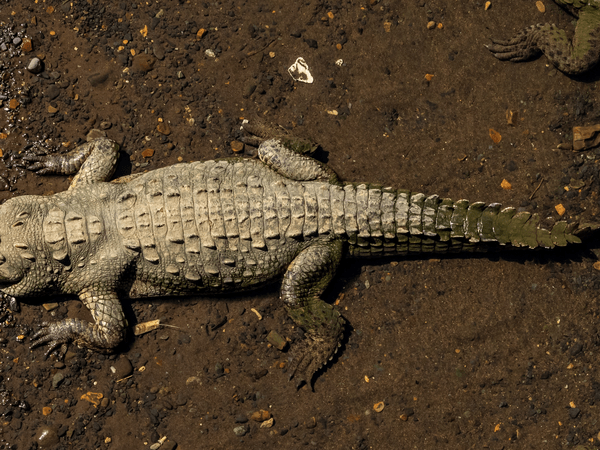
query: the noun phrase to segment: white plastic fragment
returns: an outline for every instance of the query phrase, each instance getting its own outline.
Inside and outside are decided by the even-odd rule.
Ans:
[[[293,79],[301,82],[311,84],[314,80],[311,74],[306,61],[302,57],[298,57],[294,63],[288,68],[288,72]]]

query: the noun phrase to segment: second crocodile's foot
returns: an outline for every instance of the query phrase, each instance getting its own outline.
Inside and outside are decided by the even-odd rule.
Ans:
[[[492,44],[486,46],[487,49],[491,51],[496,58],[502,61],[522,62],[533,58],[541,54],[541,50],[537,47],[537,40],[542,29],[543,25],[535,25],[524,29],[511,39],[506,40],[492,39]]]

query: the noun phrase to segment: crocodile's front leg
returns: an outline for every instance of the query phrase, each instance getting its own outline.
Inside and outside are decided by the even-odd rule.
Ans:
[[[568,38],[566,32],[560,29],[553,24],[540,24],[528,27],[511,39],[507,40],[500,40],[492,39],[493,44],[486,47],[493,53],[495,57],[503,61],[521,62],[532,58],[543,52],[553,65],[563,72],[569,74],[577,74],[587,71],[597,63],[600,58],[600,4],[594,1],[588,5],[581,7],[578,11],[579,17],[572,42]],[[561,0],[556,2],[562,4]]]
[[[40,330],[33,335],[31,348],[47,344],[46,356],[60,347],[59,356],[64,356],[68,342],[73,342],[81,346],[104,352],[108,352],[112,350],[124,339],[126,322],[121,305],[115,292],[104,292],[99,289],[86,289],[80,293],[79,298],[90,311],[95,323],[91,323],[80,319],[67,319],[53,323],[43,323]]]
[[[340,240],[330,239],[320,239],[310,243],[292,262],[284,276],[281,291],[281,296],[290,318],[306,332],[304,340],[294,349],[294,358],[292,359],[290,379],[295,376],[298,378],[298,386],[304,382],[310,383],[316,371],[320,369],[327,361],[331,359],[339,346],[345,322],[338,311],[331,305],[323,301],[320,297],[332,278],[338,266],[342,256],[342,244]]]
[[[119,153],[119,145],[107,138],[97,138],[79,146],[67,154],[49,155],[44,156],[32,155],[26,155],[22,158],[26,163],[26,168],[40,174],[73,174],[77,172],[71,183],[69,189],[73,189],[78,185],[89,184],[97,182],[108,181],[115,171]]]

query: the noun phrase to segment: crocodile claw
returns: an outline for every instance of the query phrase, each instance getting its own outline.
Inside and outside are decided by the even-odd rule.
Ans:
[[[63,358],[66,352],[69,338],[65,337],[60,326],[60,323],[52,323],[44,322],[40,325],[40,329],[31,337],[32,342],[29,349],[33,349],[44,344],[48,347],[43,355],[47,358],[50,354],[55,353],[59,360]]]
[[[22,161],[26,169],[35,172],[40,175],[47,174],[51,174],[57,172],[51,160],[45,155],[41,155],[27,154],[22,157]]]

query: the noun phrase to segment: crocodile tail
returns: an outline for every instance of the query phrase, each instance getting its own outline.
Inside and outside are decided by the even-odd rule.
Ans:
[[[344,232],[349,244],[349,254],[357,256],[377,256],[399,254],[479,252],[502,247],[549,248],[560,247],[576,243],[600,228],[600,224],[587,224],[575,222],[544,220],[537,214],[519,212],[511,207],[504,208],[498,203],[469,202],[465,200],[454,201],[436,196],[375,186],[346,184],[343,188],[344,193],[343,208],[345,225]]]

